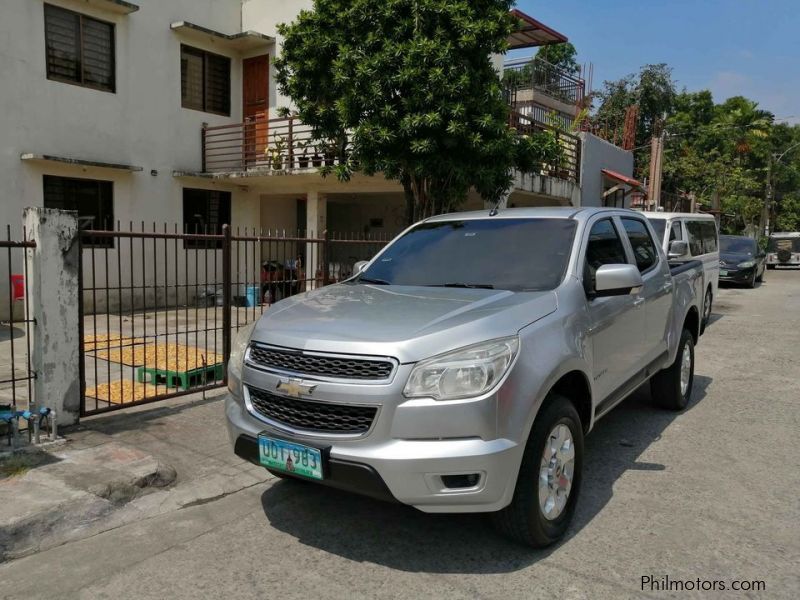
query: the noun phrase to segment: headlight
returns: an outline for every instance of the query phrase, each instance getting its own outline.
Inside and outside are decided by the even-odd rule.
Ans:
[[[737,267],[743,269],[750,268],[754,266],[755,266],[756,262],[751,260],[749,261],[745,261],[738,264]]]
[[[463,399],[482,395],[496,386],[507,372],[517,353],[519,346],[518,336],[512,336],[493,340],[470,346],[422,361],[415,366],[403,391],[404,396],[408,398],[426,397],[441,400]]]
[[[244,356],[246,350],[256,322],[253,322],[240,329],[232,342],[231,351],[228,363],[228,389],[235,394],[241,394],[241,381]]]

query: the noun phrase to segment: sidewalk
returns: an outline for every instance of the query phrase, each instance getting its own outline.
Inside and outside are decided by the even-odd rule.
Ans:
[[[265,471],[241,460],[232,453],[225,428],[222,391],[212,394],[187,396],[85,419],[79,427],[66,433],[67,443],[60,446],[21,455],[0,465],[0,562],[94,535],[134,521],[213,500],[262,482],[271,477]]]

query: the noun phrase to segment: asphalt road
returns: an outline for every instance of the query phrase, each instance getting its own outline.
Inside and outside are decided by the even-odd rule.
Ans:
[[[597,425],[587,440],[584,484],[575,519],[566,541],[547,551],[533,551],[498,538],[482,516],[425,515],[409,508],[384,504],[302,483],[270,480],[227,496],[148,519],[0,566],[0,597],[171,598],[241,597],[246,598],[690,598],[694,597],[797,598],[800,587],[800,271],[771,271],[758,289],[722,289],[716,302],[713,322],[698,346],[695,391],[689,408],[678,415],[652,407],[647,389],[640,390]],[[725,592],[663,592],[641,584],[647,575],[655,580],[723,582]],[[732,592],[734,581],[762,581],[766,591]]]

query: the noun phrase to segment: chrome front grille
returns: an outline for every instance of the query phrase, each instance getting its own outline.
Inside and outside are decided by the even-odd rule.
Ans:
[[[372,358],[348,357],[306,353],[301,351],[262,346],[257,344],[251,344],[249,352],[249,362],[259,367],[302,375],[357,380],[384,380],[389,379],[395,366],[393,362],[387,359],[379,358]]]
[[[260,415],[278,424],[305,431],[330,434],[362,434],[368,432],[378,410],[376,406],[369,406],[338,404],[297,399],[280,396],[264,390],[248,387],[250,402],[254,411]]]

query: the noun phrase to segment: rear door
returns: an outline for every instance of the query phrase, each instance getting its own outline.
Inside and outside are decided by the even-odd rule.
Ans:
[[[636,264],[642,276],[644,284],[636,301],[644,304],[644,329],[642,337],[642,351],[639,361],[639,368],[643,368],[651,362],[655,360],[667,350],[668,328],[672,315],[672,279],[667,262],[662,259],[644,219],[636,217],[625,216],[620,218],[629,246]]]
[[[630,295],[592,298],[594,287],[594,275],[599,267],[608,264],[629,264],[630,260],[623,244],[618,222],[608,216],[595,221],[590,227],[590,232],[584,246],[583,263],[583,282],[587,295],[587,307],[590,323],[587,335],[592,351],[594,390],[599,404],[637,372],[645,321],[644,307],[636,296]]]

